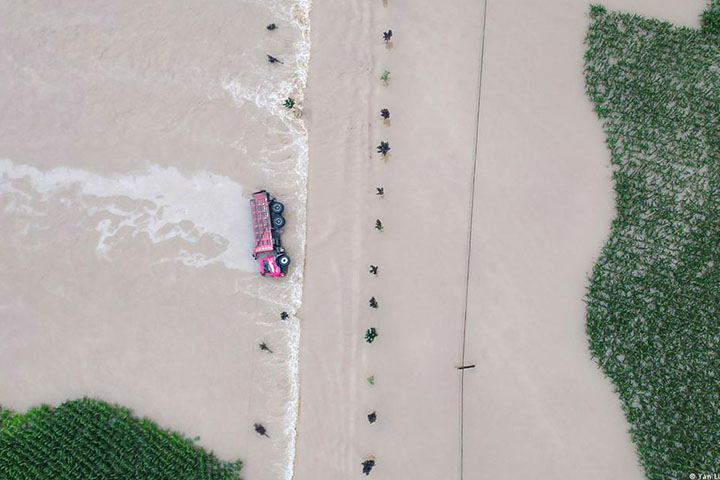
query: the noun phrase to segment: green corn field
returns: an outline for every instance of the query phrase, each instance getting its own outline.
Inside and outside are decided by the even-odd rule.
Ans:
[[[212,454],[201,449],[180,434],[161,429],[150,420],[137,418],[127,409],[91,399],[83,399],[66,402],[56,408],[44,405],[21,414],[0,408],[0,479],[20,480],[237,480],[242,462],[222,462]]]
[[[603,125],[611,157],[617,208],[610,235],[593,270],[587,295],[587,330],[592,356],[616,386],[641,463],[649,479],[681,479],[704,473],[720,472],[720,0],[712,1],[702,16],[700,29],[687,28],[631,14],[609,12],[602,6],[591,6],[585,65],[586,90]]]

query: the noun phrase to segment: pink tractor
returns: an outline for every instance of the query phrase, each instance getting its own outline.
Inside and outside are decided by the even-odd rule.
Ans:
[[[284,276],[291,261],[281,244],[281,230],[285,223],[285,219],[282,215],[284,209],[284,205],[271,196],[267,191],[262,190],[254,193],[250,201],[251,214],[252,218],[255,242],[255,246],[253,250],[253,258],[257,260],[260,273],[264,276],[279,277]]]

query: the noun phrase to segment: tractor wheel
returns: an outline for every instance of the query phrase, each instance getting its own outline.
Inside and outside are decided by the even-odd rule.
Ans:
[[[285,225],[286,221],[284,217],[279,215],[274,217],[273,217],[272,221],[273,223],[273,227],[277,229],[281,228]]]
[[[276,214],[281,214],[284,210],[284,206],[281,202],[275,201],[274,200],[271,204],[271,211]]]
[[[289,256],[285,254],[280,254],[282,255],[277,256],[275,260],[278,265],[279,266],[284,270],[290,265],[291,261],[290,257]]]

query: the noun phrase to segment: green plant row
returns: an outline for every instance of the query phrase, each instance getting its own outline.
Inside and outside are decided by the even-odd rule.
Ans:
[[[617,209],[610,236],[592,272],[587,298],[587,330],[592,356],[614,384],[622,402],[640,460],[650,480],[689,478],[691,474],[720,472],[720,34],[720,0],[714,0],[702,17],[702,29],[685,28],[631,14],[611,13],[600,6],[591,7],[591,21],[586,40],[585,71],[587,92],[603,125],[612,162]]]
[[[150,420],[135,418],[128,409],[91,399],[67,401],[56,408],[44,405],[21,414],[0,408],[0,478],[18,480],[189,480],[237,480],[242,466],[241,461],[223,462],[177,433],[162,429]]]

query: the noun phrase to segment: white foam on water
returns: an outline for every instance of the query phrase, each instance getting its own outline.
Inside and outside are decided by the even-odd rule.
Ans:
[[[298,243],[292,247],[304,257],[306,230],[307,171],[309,159],[308,148],[308,135],[302,118],[283,106],[284,99],[291,97],[301,106],[304,96],[304,90],[307,83],[310,54],[310,0],[262,0],[260,1],[280,18],[289,22],[299,35],[293,46],[293,58],[285,66],[294,68],[291,77],[282,81],[271,82],[263,80],[257,83],[244,84],[239,77],[223,79],[222,86],[240,106],[249,101],[259,109],[280,120],[292,138],[290,149],[293,164],[288,172],[288,165],[283,164],[282,168],[268,163],[259,165],[269,175],[279,181],[291,180],[296,194],[296,222],[291,227]],[[301,331],[299,321],[293,314],[287,323],[287,327],[283,335],[286,341],[288,355],[286,364],[289,388],[289,394],[283,415],[283,436],[286,440],[284,465],[278,465],[284,480],[293,479],[296,448],[296,433],[299,405],[299,367]],[[294,262],[286,282],[283,282],[289,297],[289,304],[280,305],[283,309],[294,314],[301,306],[304,262]],[[260,294],[265,301],[278,303],[274,285]]]
[[[286,465],[284,469],[284,480],[292,480],[294,473],[298,413],[299,409],[299,372],[301,331],[299,319],[293,316],[288,333],[288,370],[290,389],[290,396],[285,411],[285,434],[288,439]],[[303,252],[304,257],[306,233],[307,176],[309,160],[308,133],[301,118],[296,116],[285,109],[280,115],[284,123],[293,134],[293,143],[297,151],[296,161],[294,170],[299,180],[298,196],[303,209],[298,213],[298,237],[300,241],[299,247]],[[295,0],[291,12],[294,26],[298,29],[301,35],[299,40],[294,43],[296,62],[296,67],[291,89],[287,96],[292,95],[301,104],[307,83],[310,54],[310,18],[311,0]],[[302,282],[304,269],[304,265],[297,265],[292,272],[290,279],[295,286],[291,295],[292,311],[296,312],[300,308],[302,297]]]
[[[27,214],[37,210],[33,206],[36,201],[47,202],[62,194],[61,202],[74,204],[83,208],[91,218],[102,217],[94,227],[99,234],[96,251],[103,256],[111,251],[120,230],[130,228],[133,234],[144,233],[156,244],[177,238],[194,245],[208,235],[220,253],[211,254],[183,249],[175,259],[189,266],[199,267],[219,262],[231,269],[250,271],[254,268],[247,255],[252,246],[249,213],[242,187],[225,176],[206,171],[199,171],[185,175],[173,167],[164,168],[154,164],[143,171],[104,176],[87,170],[61,167],[44,171],[28,165],[16,164],[7,159],[0,159],[0,193],[12,194],[13,200],[6,210]],[[20,180],[28,180],[33,192],[28,194],[12,184]],[[117,201],[122,197],[134,200],[130,209]]]

